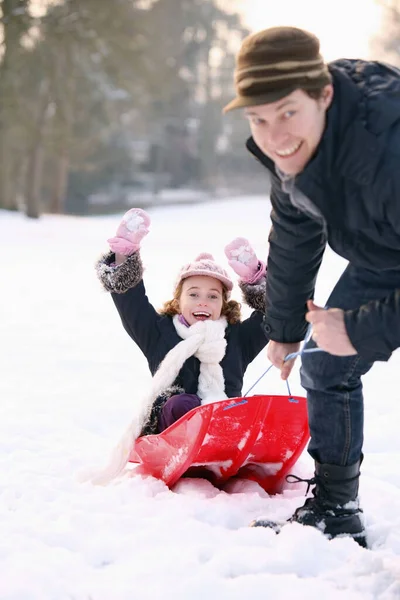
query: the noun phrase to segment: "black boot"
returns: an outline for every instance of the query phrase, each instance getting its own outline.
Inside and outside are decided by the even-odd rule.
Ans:
[[[339,536],[350,536],[363,547],[367,547],[365,530],[360,516],[362,512],[358,502],[359,473],[360,461],[350,466],[341,467],[336,465],[315,463],[315,477],[310,480],[303,480],[289,474],[288,479],[293,478],[297,481],[305,481],[310,485],[315,484],[312,498],[308,498],[303,506],[298,508],[287,523],[295,522],[308,526],[316,527],[330,539]],[[279,524],[271,522],[265,519],[256,519],[250,526],[260,526],[273,528],[278,534],[281,527]]]

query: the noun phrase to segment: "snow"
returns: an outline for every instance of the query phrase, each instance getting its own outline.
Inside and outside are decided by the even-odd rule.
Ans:
[[[135,213],[130,213],[127,217],[125,221],[126,228],[127,228],[129,232],[135,232],[140,229],[144,229],[144,220],[142,216],[139,215],[141,214]]]
[[[231,252],[232,256],[236,256],[238,261],[241,262],[246,265],[250,260],[252,258],[252,254],[251,250],[248,245],[244,243],[235,249],[232,249]]]
[[[366,415],[365,442],[360,491],[372,550],[364,550],[347,538],[328,541],[318,531],[292,524],[277,537],[273,531],[247,527],[253,518],[264,515],[271,519],[285,520],[304,500],[305,484],[295,483],[281,495],[270,498],[254,481],[229,482],[222,492],[204,480],[180,480],[172,492],[158,480],[131,476],[106,487],[79,483],[77,476],[82,469],[105,465],[111,451],[132,418],[134,403],[147,391],[150,379],[145,360],[124,331],[109,296],[102,291],[94,273],[93,262],[107,247],[105,240],[114,234],[123,215],[85,218],[46,216],[37,221],[0,211],[0,242],[3,259],[0,310],[1,379],[0,389],[0,600],[159,600],[241,599],[395,600],[400,598],[400,394],[398,390],[399,352],[386,364],[377,364],[364,379]],[[266,257],[269,207],[265,197],[245,197],[197,205],[152,208],[152,226],[141,247],[148,293],[156,308],[171,296],[174,279],[180,265],[206,250],[226,265],[222,247],[239,235],[250,240],[260,258]],[[327,251],[318,284],[317,302],[323,303],[344,266],[344,261]],[[287,393],[274,368],[257,385],[253,393]],[[268,366],[264,350],[249,368],[244,385],[246,391]],[[312,475],[312,462],[305,452],[293,472],[303,477]],[[292,394],[302,395],[297,369],[291,378]],[[233,296],[240,300],[240,291],[236,286]]]

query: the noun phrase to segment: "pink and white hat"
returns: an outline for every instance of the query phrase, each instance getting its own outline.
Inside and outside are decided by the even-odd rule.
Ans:
[[[180,270],[175,285],[175,290],[181,281],[191,276],[206,276],[213,277],[222,282],[229,293],[233,288],[233,283],[225,269],[216,263],[212,255],[207,253],[200,253],[193,262],[185,264]]]

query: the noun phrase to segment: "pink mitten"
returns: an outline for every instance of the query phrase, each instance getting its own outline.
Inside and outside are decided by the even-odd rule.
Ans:
[[[229,264],[232,268],[239,276],[241,280],[247,283],[257,283],[266,272],[266,266],[263,262],[259,261],[252,247],[247,239],[243,238],[235,238],[232,242],[225,247],[225,255],[227,256]]]
[[[151,220],[149,215],[144,210],[137,208],[133,208],[126,212],[116,232],[116,236],[107,240],[110,246],[110,249],[117,254],[128,256],[139,250],[141,240],[148,233]]]

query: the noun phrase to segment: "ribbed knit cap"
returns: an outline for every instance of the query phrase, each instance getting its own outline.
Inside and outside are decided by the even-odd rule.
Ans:
[[[221,266],[216,263],[212,255],[207,253],[202,253],[196,257],[194,261],[186,264],[180,269],[178,276],[175,282],[175,291],[181,280],[193,276],[206,276],[215,278],[222,282],[226,289],[228,297],[233,287],[233,283],[226,270]]]
[[[286,26],[270,28],[251,35],[244,39],[236,60],[236,66],[234,78],[237,97],[224,107],[223,113],[238,108],[272,103],[288,95],[297,89],[309,89],[322,88],[331,82],[331,75],[320,53],[320,46],[319,39],[313,34],[301,29]]]

